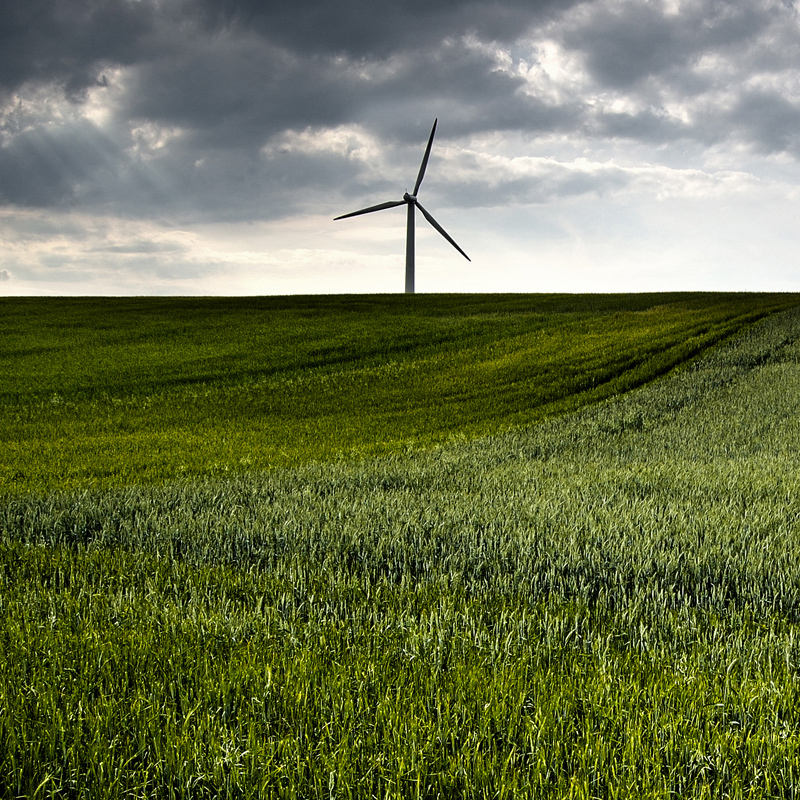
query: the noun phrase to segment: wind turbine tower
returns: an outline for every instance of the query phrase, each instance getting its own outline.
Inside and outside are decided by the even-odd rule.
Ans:
[[[405,293],[414,293],[415,289],[415,209],[419,209],[425,218],[451,245],[469,261],[471,260],[456,242],[421,204],[417,197],[427,166],[438,121],[436,118],[433,125],[424,155],[412,193],[405,192],[402,200],[390,201],[339,216],[335,220],[343,219],[403,205],[407,205],[406,267],[405,288]]]

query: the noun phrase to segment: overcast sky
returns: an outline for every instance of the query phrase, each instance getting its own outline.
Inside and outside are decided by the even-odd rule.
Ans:
[[[440,119],[420,199],[472,259],[470,264],[417,215],[417,291],[501,291],[800,290],[800,16],[789,0],[280,0],[3,0],[0,12],[0,294],[272,294],[403,291],[405,208],[333,222],[335,215],[401,197],[414,183],[434,117]]]

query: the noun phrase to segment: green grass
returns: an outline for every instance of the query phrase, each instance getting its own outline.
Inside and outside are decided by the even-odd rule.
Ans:
[[[800,312],[773,315],[679,371],[635,391],[532,426],[422,452],[304,465],[257,474],[111,489],[6,496],[0,516],[0,797],[437,798],[794,798],[800,786]]]
[[[491,434],[560,414],[649,382],[766,315],[799,302],[800,295],[752,294],[652,294],[648,295],[551,295],[375,296],[220,299],[170,298],[75,299],[3,298],[0,307],[0,493],[163,483],[181,477],[245,473],[317,461],[328,462],[432,447],[457,438]]]

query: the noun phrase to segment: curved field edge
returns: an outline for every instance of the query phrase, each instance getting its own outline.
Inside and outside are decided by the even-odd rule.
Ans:
[[[157,487],[12,498],[1,509],[0,789],[5,797],[30,796],[43,787],[52,797],[286,797],[770,798],[794,796],[800,775],[800,519],[800,311],[770,317],[678,373],[629,394],[525,429],[428,452]]]
[[[327,462],[428,448],[456,438],[475,438],[568,412],[649,382],[742,330],[757,320],[800,301],[800,295],[675,293],[632,295],[452,295],[271,298],[7,298],[0,303],[0,493],[164,483],[180,477],[245,473],[316,461]]]

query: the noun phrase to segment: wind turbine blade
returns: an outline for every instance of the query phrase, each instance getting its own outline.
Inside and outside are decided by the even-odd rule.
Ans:
[[[416,205],[430,224],[457,250],[469,261],[471,262],[471,260],[467,255],[452,238],[433,217],[417,200]]]
[[[346,218],[373,212],[407,204],[405,200],[401,200],[399,201],[391,201],[348,213],[335,218],[334,221]]]
[[[438,121],[438,118],[436,118],[433,125],[421,165],[414,188],[413,195],[416,196],[424,176],[429,158],[436,129]]]

